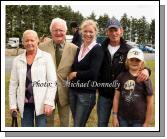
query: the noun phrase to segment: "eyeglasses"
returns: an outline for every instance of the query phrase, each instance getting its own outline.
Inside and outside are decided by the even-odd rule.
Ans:
[[[53,33],[59,33],[57,32],[63,33],[66,31],[58,29],[56,30],[52,30]]]

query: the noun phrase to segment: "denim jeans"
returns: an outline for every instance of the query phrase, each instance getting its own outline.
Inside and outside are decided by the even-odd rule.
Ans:
[[[108,127],[109,119],[110,119],[111,111],[113,104],[113,100],[111,98],[107,98],[100,95],[98,97],[97,108],[98,122],[98,127]]]
[[[91,93],[86,93],[81,91],[77,91],[73,89],[70,89],[69,98],[70,106],[74,122],[74,127],[83,127],[85,126],[91,112],[95,104],[96,99],[96,95],[95,92]]]
[[[34,122],[35,108],[33,105],[26,105],[25,103],[23,117],[21,120],[21,126],[24,127],[34,127]],[[38,127],[46,127],[46,117],[43,113],[42,115],[36,116],[35,117],[35,125]]]
[[[119,126],[122,127],[142,127],[143,124],[139,121],[137,120],[127,120],[120,116],[118,118],[119,122]]]

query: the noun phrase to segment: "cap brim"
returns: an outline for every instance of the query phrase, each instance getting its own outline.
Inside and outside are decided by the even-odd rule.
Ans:
[[[107,27],[110,28],[117,28],[117,29],[121,27],[116,25],[115,25],[111,25]]]
[[[140,57],[134,56],[128,56],[127,59],[135,58],[141,60],[139,61],[144,61],[144,59]]]

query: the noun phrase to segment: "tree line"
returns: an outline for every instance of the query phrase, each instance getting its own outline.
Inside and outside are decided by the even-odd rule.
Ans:
[[[7,5],[6,8],[6,40],[11,37],[17,37],[21,38],[24,31],[28,29],[32,29],[38,32],[38,35],[41,36],[45,35],[46,36],[50,36],[50,32],[49,27],[52,19],[56,17],[62,18],[62,19],[66,20],[67,24],[68,30],[67,34],[72,34],[72,32],[70,26],[71,22],[75,21],[79,23],[80,24],[83,20],[87,18],[90,19],[97,21],[99,28],[99,35],[101,35],[105,36],[105,30],[107,22],[108,21],[110,17],[106,14],[102,15],[97,18],[96,19],[96,15],[93,11],[88,17],[83,17],[83,15],[78,11],[79,12],[74,12],[70,6],[52,5]],[[150,43],[154,44],[155,40],[155,19],[152,19],[151,23],[147,22],[145,17],[143,16],[139,19],[132,17],[128,18],[128,14],[124,13],[120,20],[124,30],[124,39],[132,41],[136,41],[138,43]]]

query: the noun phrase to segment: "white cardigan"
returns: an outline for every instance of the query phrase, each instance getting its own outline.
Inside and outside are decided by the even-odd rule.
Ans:
[[[36,115],[40,115],[43,114],[44,110],[44,104],[52,105],[54,109],[55,107],[55,102],[54,102],[57,89],[57,77],[56,73],[55,66],[52,59],[50,54],[39,49],[37,49],[37,53],[35,57],[31,68],[31,72],[32,84],[35,83],[43,83],[43,85],[39,86],[39,84],[34,84],[33,91]],[[9,89],[9,97],[10,109],[15,109],[18,107],[21,114],[21,117],[23,117],[24,108],[25,96],[25,91],[26,75],[27,69],[26,52],[24,52],[24,53],[18,56],[14,59],[11,74]],[[46,84],[49,86],[44,86],[44,83],[50,83],[50,85]]]

